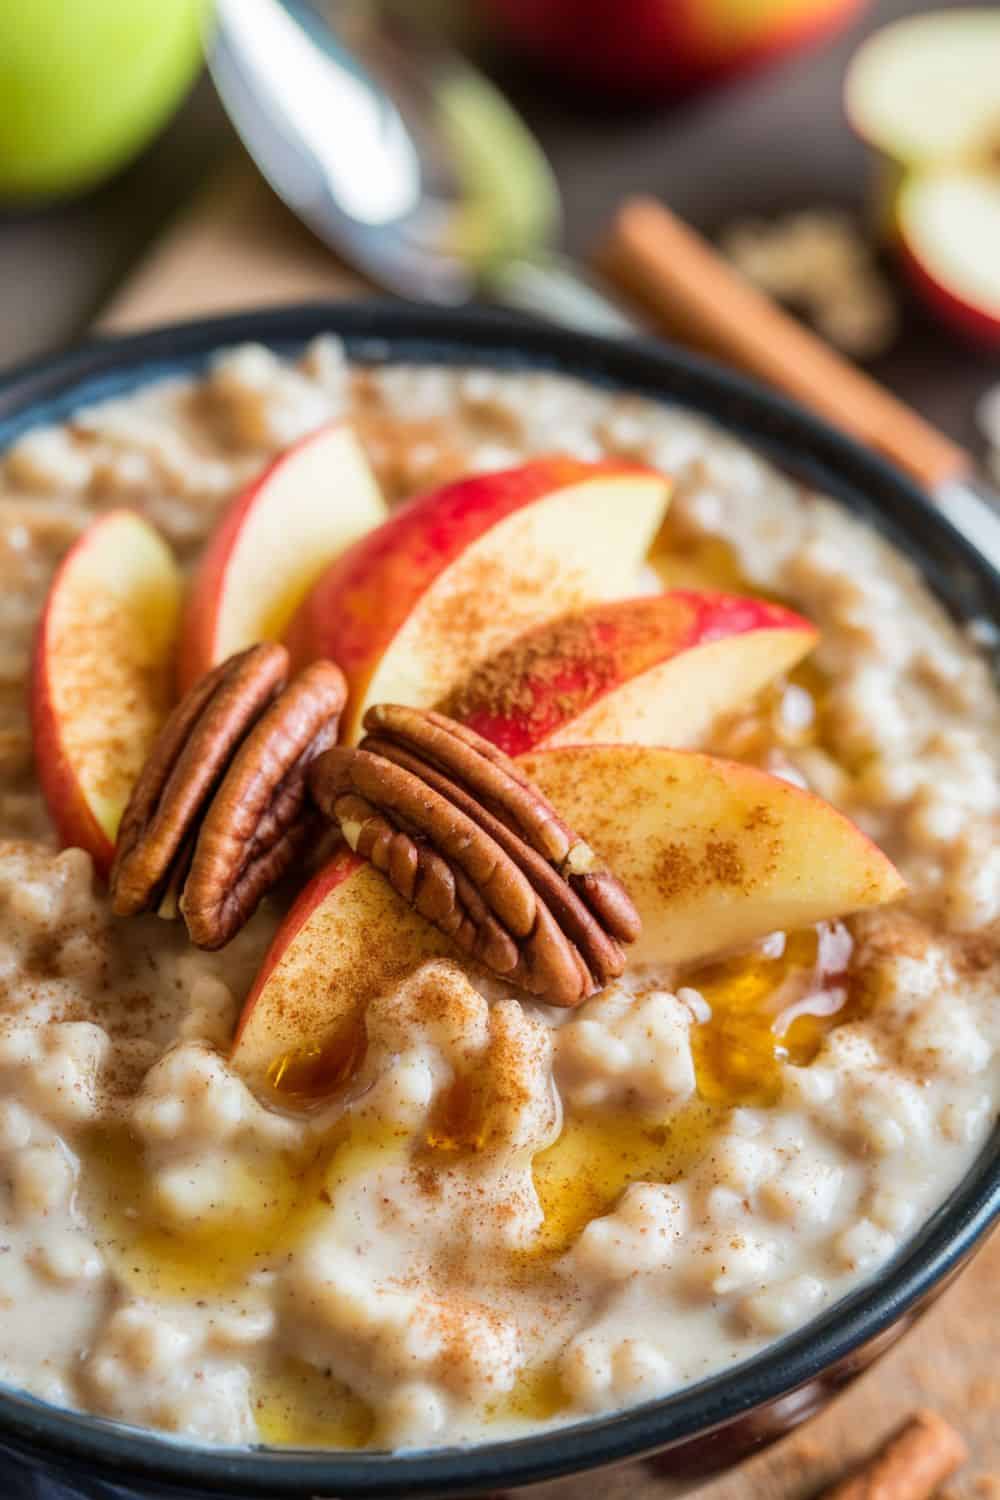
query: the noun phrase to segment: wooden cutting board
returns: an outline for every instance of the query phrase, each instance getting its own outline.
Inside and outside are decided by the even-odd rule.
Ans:
[[[790,1500],[808,1496],[868,1452],[915,1407],[929,1404],[953,1421],[968,1439],[972,1455],[967,1468],[946,1488],[950,1500],[1000,1500],[1000,1235],[989,1246],[898,1346],[815,1420],[732,1474],[701,1492],[705,1500]],[[365,284],[348,271],[280,204],[242,158],[215,179],[155,247],[106,308],[98,326],[105,331],[125,331],[175,319],[260,305],[364,294]]]
[[[345,267],[288,211],[241,156],[215,176],[161,238],[106,305],[96,325],[102,331],[128,331],[168,321],[259,306],[284,304],[364,293],[365,284]]]

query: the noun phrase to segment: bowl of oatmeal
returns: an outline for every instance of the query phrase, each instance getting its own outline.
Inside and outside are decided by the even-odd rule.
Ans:
[[[109,341],[22,372],[0,390],[6,630],[0,865],[0,1438],[12,1459],[192,1494],[469,1493],[550,1480],[634,1458],[637,1494],[693,1482],[802,1420],[891,1342],[980,1241],[1000,1208],[995,744],[1000,709],[990,668],[999,579],[896,472],[780,399],[677,350],[622,346],[484,315],[443,315],[365,305],[262,313]]]

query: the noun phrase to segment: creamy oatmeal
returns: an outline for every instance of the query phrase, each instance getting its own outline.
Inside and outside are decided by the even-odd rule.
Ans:
[[[551,376],[399,367],[352,371],[335,339],[319,338],[293,366],[254,346],[221,355],[201,381],[166,381],[19,440],[0,475],[0,542],[4,564],[0,820],[0,1377],[54,1402],[214,1443],[413,1447],[500,1437],[637,1403],[732,1364],[805,1321],[887,1261],[962,1175],[992,1128],[998,1098],[1000,853],[996,840],[998,703],[984,662],[885,541],[696,417]],[[99,512],[127,503],[149,518],[187,564],[229,500],[272,456],[334,415],[350,416],[391,502],[465,472],[503,468],[554,448],[588,459],[620,454],[671,473],[677,488],[651,563],[665,586],[759,593],[798,609],[820,629],[815,651],[707,732],[702,748],[758,766],[824,796],[881,845],[910,883],[907,898],[859,917],[765,936],[750,950],[690,969],[634,967],[573,1011],[533,1004],[444,954],[372,999],[342,1087],[326,1100],[251,1089],[226,1060],[239,1010],[292,892],[282,889],[220,953],[196,951],[178,922],[115,918],[86,852],[59,849],[34,779],[24,691],[33,631],[56,562]]]

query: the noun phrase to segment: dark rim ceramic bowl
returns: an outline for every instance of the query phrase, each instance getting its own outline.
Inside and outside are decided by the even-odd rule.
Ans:
[[[318,332],[331,331],[345,338],[351,356],[361,362],[412,361],[563,372],[612,390],[626,390],[704,413],[802,479],[814,484],[881,529],[916,563],[937,595],[956,617],[1000,619],[1000,577],[900,473],[802,410],[743,378],[660,342],[616,343],[488,313],[452,313],[366,303],[306,306],[201,321],[93,344],[25,368],[0,383],[0,449],[35,424],[62,420],[81,405],[123,393],[163,375],[197,371],[217,349],[251,339],[291,354]],[[577,1472],[703,1439],[838,1368],[858,1362],[864,1346],[881,1347],[885,1336],[954,1271],[1000,1213],[1000,1151],[996,1132],[965,1177],[935,1214],[879,1274],[804,1327],[746,1362],[660,1401],[523,1440],[410,1456],[204,1449],[52,1406],[11,1390],[0,1391],[0,1442],[59,1466],[123,1480],[208,1493],[278,1496],[477,1493]]]

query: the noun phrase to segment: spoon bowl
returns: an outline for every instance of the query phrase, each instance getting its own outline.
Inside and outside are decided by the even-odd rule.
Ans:
[[[637,326],[554,250],[562,219],[559,192],[551,170],[534,137],[492,84],[448,46],[389,7],[347,3],[332,18],[308,0],[218,0],[208,60],[220,97],[244,143],[272,188],[315,233],[383,288],[409,299],[441,305],[465,304],[482,294],[553,320],[608,333],[633,333]]]

